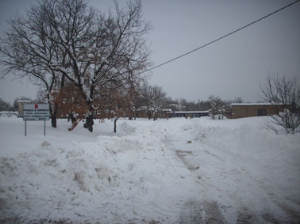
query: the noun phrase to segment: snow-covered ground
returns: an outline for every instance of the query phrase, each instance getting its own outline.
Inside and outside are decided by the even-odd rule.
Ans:
[[[153,121],[145,120],[118,120],[118,134],[113,133],[113,122],[108,120],[103,123],[95,122],[93,134],[89,132],[80,125],[72,132],[66,131],[70,124],[65,120],[58,120],[58,128],[53,129],[47,121],[47,134],[43,136],[43,122],[28,122],[27,138],[24,134],[24,122],[19,118],[0,117],[0,223],[40,223],[44,222],[79,223],[251,223],[300,223],[300,135],[276,134],[260,127],[266,118],[255,118],[232,120],[212,120],[208,118],[190,119],[174,119]]]

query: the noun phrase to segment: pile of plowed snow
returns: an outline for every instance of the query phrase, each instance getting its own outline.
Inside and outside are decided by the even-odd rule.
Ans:
[[[65,120],[59,120],[57,129],[51,128],[49,121],[46,136],[43,135],[43,122],[28,122],[28,135],[24,137],[24,122],[18,118],[0,118],[0,139],[1,143],[0,158],[0,221],[21,223],[50,221],[73,222],[130,223],[148,223],[153,221],[163,223],[182,223],[197,217],[204,221],[217,214],[205,209],[212,205],[218,212],[220,219],[225,222],[234,222],[249,214],[253,218],[245,221],[253,221],[264,222],[267,213],[276,220],[292,220],[295,216],[293,212],[300,208],[299,188],[300,184],[300,140],[299,135],[277,135],[260,127],[261,118],[216,121],[208,118],[192,119],[174,119],[153,121],[145,120],[118,120],[118,134],[113,133],[113,121],[107,120],[103,123],[95,122],[94,132],[90,133],[80,125],[72,132],[66,131],[70,124]],[[281,213],[277,217],[272,211]],[[195,209],[195,203],[201,204]],[[188,204],[193,204],[194,208],[190,208]],[[287,213],[288,208],[292,212]],[[247,210],[247,214],[241,212]]]

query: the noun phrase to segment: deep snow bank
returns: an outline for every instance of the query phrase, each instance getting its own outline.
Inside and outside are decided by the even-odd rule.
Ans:
[[[203,201],[211,201],[217,204],[222,213],[223,221],[231,223],[239,222],[262,223],[268,222],[275,223],[297,223],[300,219],[300,187],[300,135],[276,135],[272,131],[262,128],[261,125],[267,118],[248,118],[250,119],[226,120],[215,120],[201,119],[193,121],[179,121],[177,126],[173,126],[174,134],[170,141],[171,147],[180,151],[183,155],[182,160],[195,176],[201,179],[197,182],[201,193],[196,200],[203,204]]]
[[[300,208],[299,188],[300,184],[300,135],[276,135],[272,132],[261,128],[262,118],[241,119],[237,120],[183,119],[160,120],[156,121],[140,120],[134,121],[122,120],[118,121],[118,134],[113,134],[113,124],[110,120],[103,123],[95,122],[94,132],[90,133],[80,125],[72,132],[65,131],[71,125],[64,120],[59,120],[57,129],[47,128],[47,137],[42,134],[42,122],[30,123],[28,136],[24,137],[22,120],[15,118],[0,118],[1,155],[0,160],[0,221],[25,223],[32,221],[42,222],[43,220],[83,222],[124,223],[148,223],[153,220],[163,223],[186,223],[193,220],[208,222],[218,215],[220,222],[234,223],[243,221],[253,223],[294,221]]]
[[[177,221],[179,210],[178,204],[191,197],[191,189],[195,186],[184,177],[189,175],[188,171],[182,168],[182,164],[176,163],[174,156],[165,146],[163,142],[166,135],[166,130],[160,127],[160,122],[142,122],[132,122],[135,126],[130,126],[129,122],[120,122],[119,129],[124,132],[122,136],[108,136],[99,136],[92,142],[75,142],[67,143],[56,146],[48,140],[43,142],[33,150],[21,153],[13,157],[1,157],[0,162],[0,185],[1,217],[7,220],[16,217],[21,222],[33,220],[69,220],[82,222],[87,220],[91,222],[99,221],[106,223],[150,222],[152,220],[157,220],[161,222],[173,223]],[[53,136],[48,137],[53,140]]]

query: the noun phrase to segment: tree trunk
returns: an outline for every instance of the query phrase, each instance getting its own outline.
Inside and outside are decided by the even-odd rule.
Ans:
[[[57,126],[57,119],[56,114],[52,114],[51,117],[51,123],[53,128],[56,128]]]
[[[57,114],[58,106],[56,103],[55,106],[54,111],[52,110],[51,103],[49,103],[50,112],[51,120],[51,124],[53,128],[56,128],[57,126]],[[49,98],[48,101],[50,102]]]
[[[117,121],[119,117],[115,116],[114,119],[114,133],[118,132],[117,131],[117,125],[116,127]]]

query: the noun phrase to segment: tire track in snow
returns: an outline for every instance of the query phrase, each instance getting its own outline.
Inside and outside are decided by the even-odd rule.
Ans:
[[[219,206],[216,201],[205,201],[199,200],[201,199],[194,195],[194,199],[190,199],[181,206],[181,212],[179,218],[179,223],[184,224],[188,223],[195,224],[209,223],[214,224],[214,223],[219,224],[226,223],[225,219],[223,216]],[[189,162],[189,158],[195,156],[192,151],[186,150],[175,150],[175,154],[179,162],[180,162],[189,170],[192,175],[195,184],[202,177],[196,176],[198,175],[194,172],[200,169],[200,167],[192,164]],[[168,143],[169,148],[174,148],[172,144]],[[171,142],[175,142],[171,140]]]
[[[180,135],[174,136],[168,136],[168,147],[174,151],[177,158],[190,172],[195,179],[194,184],[198,185],[198,189],[208,193],[209,194],[217,194],[230,200],[229,204],[230,206],[219,205],[218,198],[214,197],[205,199],[200,199],[198,195],[193,199],[186,202],[182,208],[180,216],[179,223],[226,223],[222,210],[227,219],[239,223],[259,223],[263,221],[272,221],[276,223],[277,221],[275,217],[268,213],[259,218],[254,214],[247,210],[239,209],[246,205],[240,196],[229,192],[227,187],[223,188],[222,185],[227,183],[234,186],[237,180],[246,174],[248,170],[238,169],[241,167],[235,161],[231,161],[229,156],[218,149],[214,149],[208,145],[207,146],[201,142],[201,145],[197,144],[196,147],[192,145],[192,141],[184,138],[189,137],[191,140],[194,134],[186,126],[184,130],[185,134],[181,132]],[[218,173],[203,173],[205,170],[210,169],[210,167]],[[203,166],[207,166],[203,172],[201,162],[208,161],[210,162]],[[197,154],[201,153],[201,157],[200,161],[195,153],[196,148],[197,150]],[[228,205],[228,201],[224,204]],[[230,213],[227,209],[231,209]],[[234,182],[232,178],[236,179]],[[231,203],[235,208],[230,205]],[[234,174],[231,172],[235,171]]]
[[[220,224],[225,223],[225,219],[224,218],[217,202],[215,201],[207,202],[209,201],[191,200],[187,202],[186,201],[184,209],[182,210],[182,214],[180,215],[180,219],[179,223],[182,224],[188,223],[195,224],[199,224],[206,223],[215,224],[213,223]],[[194,156],[192,152],[191,151],[175,150],[176,154],[182,162],[190,172],[197,175],[193,172],[198,170],[201,168],[198,166],[192,165],[189,161],[188,157]],[[199,175],[198,178],[199,180]]]

